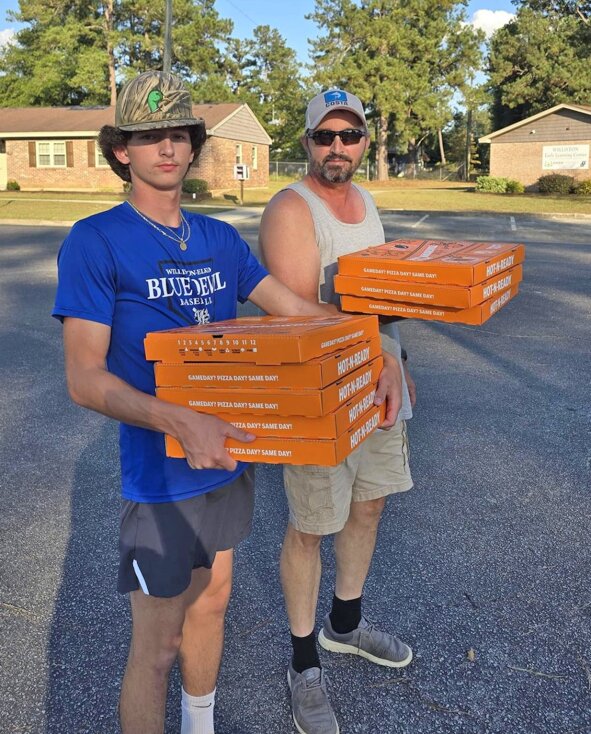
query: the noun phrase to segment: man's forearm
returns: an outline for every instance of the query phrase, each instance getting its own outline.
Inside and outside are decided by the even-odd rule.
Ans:
[[[68,388],[73,401],[79,405],[124,423],[176,436],[184,427],[193,411],[164,401],[138,390],[106,370],[95,368],[73,375],[68,375]]]

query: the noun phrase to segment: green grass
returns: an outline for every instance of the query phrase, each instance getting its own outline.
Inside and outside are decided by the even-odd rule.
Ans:
[[[385,182],[359,180],[373,193],[377,206],[384,209],[419,211],[479,212],[517,214],[582,214],[591,215],[591,196],[526,194],[520,195],[479,193],[474,191],[474,184],[424,181],[406,181],[398,179]],[[126,199],[125,194],[94,193],[0,192],[0,221],[9,219],[20,220],[71,222],[109,208]],[[194,205],[189,197],[184,198],[183,205],[208,215],[235,206],[229,197],[239,197],[241,191],[237,188],[223,192],[211,198]],[[270,181],[268,188],[244,189],[244,206],[265,206],[273,195],[287,184],[290,180]]]
[[[491,194],[475,192],[473,184],[453,182],[411,181],[392,180],[387,182],[372,181],[368,182],[359,178],[359,184],[371,191],[379,208],[388,209],[419,211],[480,212],[516,214],[591,214],[591,196],[558,196],[534,194]],[[270,181],[268,188],[252,189],[245,189],[244,198],[244,206],[264,206],[273,195],[288,184],[290,180]],[[228,191],[228,194],[238,195],[240,190]]]
[[[382,185],[378,182],[370,182],[366,187],[374,193],[375,201],[380,208],[424,211],[479,212],[518,214],[591,214],[591,196],[567,196],[531,194],[493,194],[476,192],[473,186],[467,184],[441,185],[425,182],[423,186],[417,187],[396,185],[397,182],[389,182],[391,185]]]
[[[54,222],[73,222],[110,208],[127,199],[127,195],[107,194],[102,193],[92,194],[69,193],[9,192],[0,192],[0,220],[22,220]],[[182,203],[193,211],[210,214],[230,208],[232,203],[224,200],[208,200],[206,206],[194,205],[191,199],[187,197]]]

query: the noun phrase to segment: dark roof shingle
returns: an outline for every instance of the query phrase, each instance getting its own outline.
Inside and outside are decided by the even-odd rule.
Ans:
[[[114,125],[114,107],[108,106],[84,107],[75,107],[46,107],[4,108],[0,109],[0,134],[15,133],[97,132],[104,125]],[[193,105],[194,115],[204,118],[207,129],[211,129],[217,125],[241,107],[241,103],[225,103],[223,104],[207,104]]]

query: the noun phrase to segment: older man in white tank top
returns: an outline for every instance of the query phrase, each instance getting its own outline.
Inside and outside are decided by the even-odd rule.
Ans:
[[[284,478],[289,507],[289,521],[281,555],[281,577],[291,632],[293,656],[288,668],[294,722],[300,734],[336,734],[340,731],[327,694],[325,678],[319,659],[315,633],[315,619],[321,573],[320,546],[323,535],[333,534],[336,560],[336,581],[331,612],[325,618],[318,639],[324,649],[360,655],[378,664],[390,667],[404,667],[412,661],[412,649],[391,634],[377,629],[362,615],[361,606],[363,588],[375,547],[379,521],[388,495],[411,488],[405,420],[411,417],[415,386],[402,365],[398,329],[392,322],[381,327],[385,366],[379,382],[390,384],[385,429],[374,434],[338,467],[284,467]],[[269,271],[303,297],[323,303],[332,311],[340,304],[332,283],[339,255],[384,242],[384,231],[371,195],[351,181],[369,144],[366,119],[360,99],[343,90],[330,90],[315,97],[307,106],[305,134],[301,139],[309,160],[309,172],[302,181],[291,185],[274,196],[263,214],[260,232],[261,249]]]

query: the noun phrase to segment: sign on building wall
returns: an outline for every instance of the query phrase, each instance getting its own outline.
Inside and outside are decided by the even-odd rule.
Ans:
[[[562,170],[589,169],[589,151],[590,147],[587,143],[586,145],[559,145],[543,146],[543,157],[542,166],[543,170]]]

